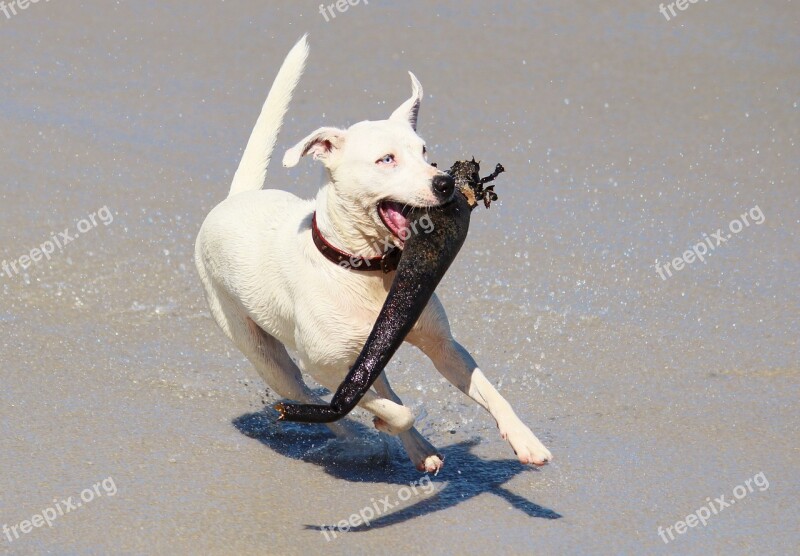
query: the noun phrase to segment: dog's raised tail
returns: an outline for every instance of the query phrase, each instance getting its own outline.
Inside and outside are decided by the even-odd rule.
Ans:
[[[238,168],[233,179],[229,196],[246,191],[262,189],[264,183],[268,166],[286,113],[294,91],[305,68],[308,52],[307,35],[304,35],[291,50],[284,61],[274,81],[246,147]]]

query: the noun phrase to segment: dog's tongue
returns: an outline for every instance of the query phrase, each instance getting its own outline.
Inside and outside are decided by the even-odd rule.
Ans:
[[[384,202],[380,204],[379,211],[381,218],[384,223],[394,236],[400,240],[401,244],[409,238],[409,221],[402,211],[402,207],[399,203],[393,202]]]

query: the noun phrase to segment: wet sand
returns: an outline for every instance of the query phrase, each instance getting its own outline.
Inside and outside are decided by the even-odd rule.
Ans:
[[[16,261],[65,231],[74,239],[24,271],[0,274],[0,433],[0,525],[16,526],[71,497],[82,505],[10,541],[0,529],[0,554],[525,554],[790,554],[800,542],[798,460],[799,172],[800,9],[791,2],[698,2],[667,21],[654,3],[607,2],[586,7],[559,2],[360,3],[326,22],[315,3],[179,2],[37,3],[0,22],[0,136],[0,261]],[[431,483],[407,486],[421,479],[394,442],[378,437],[361,410],[365,441],[355,448],[338,446],[318,427],[277,426],[264,406],[276,399],[209,317],[192,261],[194,238],[207,212],[223,198],[261,105],[284,54],[304,32],[310,32],[311,58],[280,139],[279,154],[317,127],[384,118],[410,94],[406,70],[413,70],[426,89],[419,130],[441,166],[475,154],[489,168],[501,161],[508,171],[498,181],[499,202],[474,216],[469,240],[438,290],[449,312],[455,334],[557,459],[541,471],[520,466],[488,416],[442,379],[425,359],[411,349],[401,349],[387,371],[399,395],[420,415],[419,428],[446,456],[445,468]],[[289,171],[272,164],[268,184],[310,198],[320,183],[320,170],[309,161]],[[727,237],[702,263],[696,259],[663,280],[653,263],[671,262],[719,230]],[[369,526],[333,537],[320,530],[371,507],[380,510]],[[674,525],[722,495],[735,503],[679,535]],[[734,234],[728,224],[745,213],[751,223]],[[671,527],[676,539],[665,545],[657,528]],[[107,225],[100,217],[105,206],[114,217]]]

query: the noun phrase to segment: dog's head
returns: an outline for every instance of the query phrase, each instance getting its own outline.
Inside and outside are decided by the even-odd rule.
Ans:
[[[387,228],[394,237],[396,243],[402,246],[409,223],[407,216],[412,208],[438,206],[451,199],[455,188],[454,179],[428,163],[425,142],[416,133],[417,118],[423,94],[421,84],[411,72],[412,96],[385,120],[360,122],[345,130],[327,127],[316,130],[286,152],[283,161],[285,167],[294,167],[302,157],[309,154],[321,161],[329,173],[333,189],[340,200],[339,207],[347,212],[347,218],[352,222],[361,224],[362,233],[373,227],[376,238],[385,236]]]

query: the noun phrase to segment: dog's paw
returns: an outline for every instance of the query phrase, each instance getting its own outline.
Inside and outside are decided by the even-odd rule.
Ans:
[[[552,454],[539,440],[527,426],[520,422],[505,428],[501,428],[501,436],[508,441],[518,458],[522,464],[532,464],[538,466],[544,466],[552,460]]]
[[[437,474],[442,468],[444,464],[444,457],[437,451],[435,447],[423,437],[420,434],[416,429],[411,429],[408,433],[400,435],[399,437],[413,465],[421,472]]]
[[[435,475],[443,468],[444,462],[442,458],[438,455],[428,456],[423,462],[421,462],[417,465],[417,469],[422,472],[428,473],[432,473]]]

